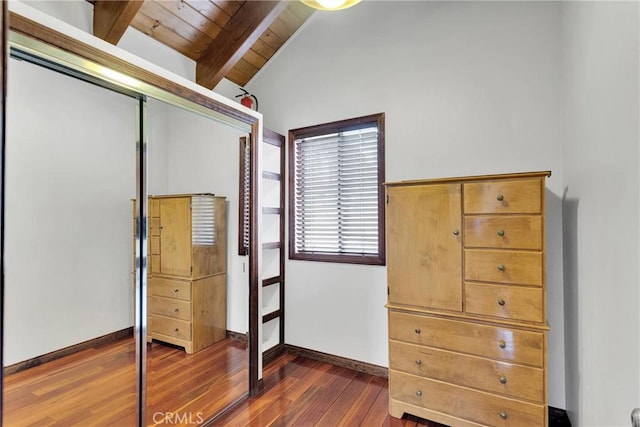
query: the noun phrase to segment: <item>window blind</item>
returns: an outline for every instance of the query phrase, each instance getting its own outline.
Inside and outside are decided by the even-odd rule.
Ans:
[[[295,140],[295,243],[297,252],[342,254],[373,255],[378,254],[378,194],[379,190],[378,173],[378,127],[368,124],[359,129],[304,138]]]
[[[192,196],[192,245],[213,245],[215,242],[215,208],[214,199],[210,197],[200,196]]]
[[[246,255],[248,253],[250,238],[249,228],[250,226],[249,222],[250,216],[250,144],[248,139],[246,139],[244,145],[244,157],[242,177],[243,179],[243,190],[242,195],[243,199],[242,208],[242,235],[243,246]]]

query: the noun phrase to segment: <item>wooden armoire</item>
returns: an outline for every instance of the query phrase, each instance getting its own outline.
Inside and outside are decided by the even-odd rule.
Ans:
[[[407,413],[452,426],[548,426],[547,403],[547,343],[545,247],[545,179],[550,171],[387,183],[387,247],[389,342],[389,373],[390,415],[397,418]]]
[[[147,339],[170,343],[184,348],[187,353],[194,353],[226,337],[226,299],[227,295],[226,246],[226,215],[225,198],[208,194],[182,194],[162,196],[149,196],[148,245]]]

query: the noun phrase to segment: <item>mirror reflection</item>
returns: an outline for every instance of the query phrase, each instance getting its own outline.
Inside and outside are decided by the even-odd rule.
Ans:
[[[4,358],[5,364],[4,403],[4,424],[9,425],[73,425],[83,422],[106,425],[132,419],[135,414],[135,350],[133,337],[134,305],[130,258],[131,236],[131,195],[135,194],[136,114],[139,100],[24,61],[9,59],[8,66],[6,194]]]
[[[149,165],[148,183],[149,199],[149,244],[148,297],[147,398],[147,421],[148,425],[198,422],[209,418],[248,393],[247,349],[248,289],[248,256],[238,256],[235,238],[238,233],[239,169],[239,142],[248,134],[227,126],[223,126],[211,119],[150,98],[148,103]]]
[[[248,285],[249,257],[238,255],[234,237],[238,234],[239,164],[239,140],[249,134],[203,116],[156,100],[120,93],[27,62],[10,59],[8,74],[5,312],[4,373],[4,422],[8,425],[78,424],[93,425],[134,425],[136,417],[136,383],[134,326],[135,300],[135,245],[136,142],[143,122],[148,143],[148,249],[147,424],[202,423],[248,393],[247,353]]]

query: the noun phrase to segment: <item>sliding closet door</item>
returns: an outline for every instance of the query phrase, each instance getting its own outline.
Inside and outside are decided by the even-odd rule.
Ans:
[[[249,133],[191,111],[153,99],[148,100],[149,171],[148,180],[152,246],[148,284],[148,331],[146,392],[147,398],[146,413],[147,425],[165,424],[197,424],[209,419],[249,393],[248,361],[249,257],[239,255],[233,237],[238,235],[239,169],[238,138]],[[218,200],[209,221],[198,209],[200,200]],[[196,226],[204,230],[208,225],[215,225],[215,233],[210,235],[210,243],[194,238]],[[199,263],[216,267],[204,270],[198,267]],[[212,334],[207,336],[207,325],[213,325]],[[222,251],[210,249],[222,245]],[[154,249],[153,239],[159,239]]]
[[[136,195],[136,143],[140,100],[24,61],[9,59],[5,209],[4,418],[4,425],[131,425],[135,423],[136,397],[135,345],[133,336],[135,289],[133,242],[133,200]]]

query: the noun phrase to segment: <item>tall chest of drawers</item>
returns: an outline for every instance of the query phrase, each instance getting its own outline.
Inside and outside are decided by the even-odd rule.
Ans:
[[[547,426],[547,345],[545,247],[545,179],[551,172],[537,172],[387,183],[387,258],[389,334],[389,399],[391,416],[399,418],[406,413],[453,426]]]
[[[226,337],[226,297],[227,293],[226,256],[226,215],[225,198],[208,194],[179,194],[179,195],[149,196],[148,235],[148,252],[147,341],[155,340],[183,347],[187,353],[194,353]]]

